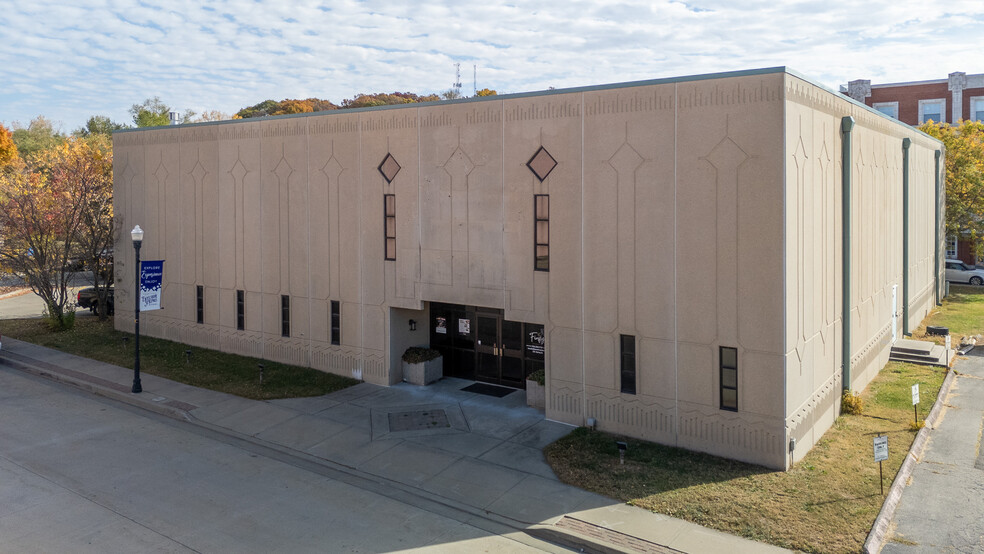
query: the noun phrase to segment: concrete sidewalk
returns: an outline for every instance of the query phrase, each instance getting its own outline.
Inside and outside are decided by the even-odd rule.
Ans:
[[[526,406],[521,390],[499,399],[460,390],[471,382],[449,377],[427,387],[401,384],[389,388],[363,383],[326,396],[268,401],[256,401],[186,385],[147,374],[141,375],[143,394],[131,394],[132,370],[5,338],[0,351],[0,364],[59,381],[101,395],[355,475],[386,483],[407,498],[438,502],[481,518],[490,518],[553,543],[585,552],[689,552],[737,554],[784,550],[643,510],[559,482],[543,458],[541,448],[572,431],[570,426],[545,420],[541,413]]]

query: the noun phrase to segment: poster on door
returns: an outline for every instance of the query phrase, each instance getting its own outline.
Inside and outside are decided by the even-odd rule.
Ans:
[[[445,317],[436,317],[435,322],[435,332],[438,334],[447,334],[447,322]]]
[[[458,319],[458,329],[460,335],[470,335],[470,319],[465,319],[461,318],[463,319]]]
[[[526,327],[526,356],[535,359],[543,359],[545,352],[545,338],[543,326],[537,325],[528,325]]]

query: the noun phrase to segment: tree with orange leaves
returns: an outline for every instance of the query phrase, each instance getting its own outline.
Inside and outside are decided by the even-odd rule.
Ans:
[[[51,326],[62,330],[71,327],[74,317],[68,292],[68,283],[73,273],[70,261],[81,253],[85,257],[93,239],[91,235],[97,227],[100,238],[109,233],[109,239],[101,238],[103,244],[112,244],[112,156],[108,140],[98,135],[87,139],[73,138],[34,154],[29,163],[17,157],[0,176],[0,259],[6,267],[22,275],[32,291],[44,300]],[[103,276],[103,289],[110,277]]]
[[[13,140],[12,133],[2,125],[0,125],[0,168],[10,165],[18,156],[17,153],[17,148]]]

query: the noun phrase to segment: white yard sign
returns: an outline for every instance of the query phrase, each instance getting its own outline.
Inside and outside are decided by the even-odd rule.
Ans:
[[[912,386],[912,401],[913,405],[917,405],[920,401],[919,392],[919,387],[918,383]]]
[[[888,459],[888,436],[881,436],[873,438],[874,461],[879,462],[884,461]]]

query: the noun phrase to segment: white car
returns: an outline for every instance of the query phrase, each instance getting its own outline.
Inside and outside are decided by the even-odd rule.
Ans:
[[[947,259],[945,267],[945,277],[947,281],[963,283],[969,283],[973,285],[984,285],[984,269],[980,269],[974,266],[966,264],[959,260]]]

